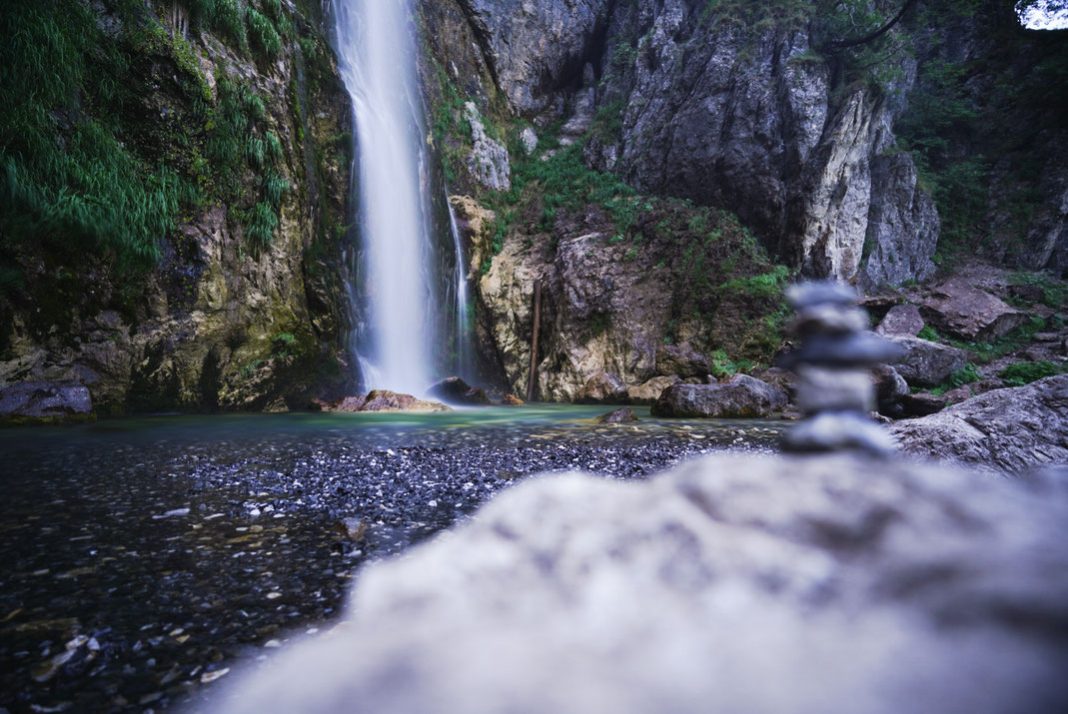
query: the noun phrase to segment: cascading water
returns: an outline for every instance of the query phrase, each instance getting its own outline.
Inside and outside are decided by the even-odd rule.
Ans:
[[[456,374],[467,379],[474,379],[474,367],[469,348],[473,342],[469,313],[469,306],[466,271],[459,229],[453,207],[446,201],[455,258],[455,273],[453,277],[453,283],[455,287],[454,304],[454,322],[456,334]]]
[[[367,319],[353,341],[353,351],[361,366],[363,387],[384,388],[420,395],[435,377],[431,349],[435,343],[435,280],[431,273],[433,237],[429,195],[429,175],[422,104],[417,83],[414,34],[408,0],[332,0],[337,32],[339,69],[354,106],[357,149],[353,175],[359,179],[359,223],[362,247],[360,295],[356,299]]]

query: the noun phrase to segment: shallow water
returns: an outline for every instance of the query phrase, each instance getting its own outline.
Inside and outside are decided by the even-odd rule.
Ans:
[[[291,636],[328,625],[339,612],[349,580],[362,563],[398,552],[466,516],[493,494],[534,472],[579,468],[617,478],[640,478],[688,456],[717,449],[769,449],[782,428],[779,422],[659,421],[636,409],[642,421],[632,425],[596,425],[592,419],[610,408],[536,405],[522,408],[484,408],[429,415],[321,414],[156,417],[63,427],[0,429],[0,649],[0,705],[11,711],[159,711],[186,701],[200,701],[207,684],[226,676],[236,660],[267,655]]]

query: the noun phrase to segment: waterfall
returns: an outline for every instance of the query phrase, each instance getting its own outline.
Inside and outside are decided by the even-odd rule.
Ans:
[[[436,376],[431,352],[438,344],[434,316],[438,307],[433,270],[433,230],[430,206],[430,175],[423,107],[417,79],[415,33],[408,0],[332,0],[340,73],[353,102],[356,134],[353,175],[358,184],[358,210],[361,247],[358,270],[361,280],[352,300],[364,317],[353,339],[353,352],[360,365],[364,388],[382,388],[422,395]]]
[[[454,304],[454,317],[456,353],[455,357],[456,367],[454,372],[465,379],[472,380],[476,377],[470,347],[473,342],[470,323],[466,268],[459,229],[451,203],[446,200],[455,260],[455,273],[453,277],[453,283],[455,287]]]

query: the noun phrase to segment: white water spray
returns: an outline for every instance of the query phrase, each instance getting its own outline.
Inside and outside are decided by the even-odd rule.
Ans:
[[[428,273],[431,251],[431,222],[428,195],[429,177],[422,106],[416,78],[414,30],[410,17],[409,0],[332,0],[337,29],[339,69],[353,102],[356,123],[360,226],[364,257],[361,267],[367,328],[356,350],[366,386],[421,395],[431,383],[433,375],[431,348],[435,341],[431,308],[434,300],[433,277]]]

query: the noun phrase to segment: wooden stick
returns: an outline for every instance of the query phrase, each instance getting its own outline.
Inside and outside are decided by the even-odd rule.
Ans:
[[[539,339],[540,323],[541,282],[536,280],[534,292],[534,313],[530,360],[530,365],[528,385],[526,400],[532,401],[536,384],[536,370]]]

